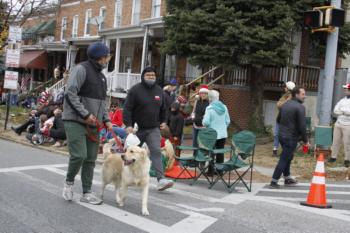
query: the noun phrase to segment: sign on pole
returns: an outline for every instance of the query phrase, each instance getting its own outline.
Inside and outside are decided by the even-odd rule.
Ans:
[[[12,42],[21,41],[22,39],[22,28],[17,26],[10,26],[9,29],[9,33],[8,40]]]
[[[6,54],[6,65],[7,67],[11,67],[15,68],[19,67],[20,61],[20,49],[7,49]]]
[[[7,89],[16,90],[18,86],[18,72],[14,71],[5,71],[4,88]]]

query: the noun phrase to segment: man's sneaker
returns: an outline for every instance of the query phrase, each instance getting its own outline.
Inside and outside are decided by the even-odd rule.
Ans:
[[[330,163],[332,163],[336,162],[336,158],[329,158],[328,161]]]
[[[277,157],[278,155],[278,151],[277,150],[273,150],[273,155],[272,153],[273,157]]]
[[[286,178],[284,182],[285,186],[294,186],[298,183],[297,180],[296,180],[292,178]]]
[[[164,179],[160,179],[157,186],[158,191],[163,191],[167,189],[172,187],[174,184],[175,183],[171,180],[166,179],[162,178]]]
[[[272,181],[271,182],[269,186],[270,189],[280,189],[281,186],[276,182]]]
[[[65,181],[64,185],[62,197],[63,195],[63,198],[67,201],[69,201],[73,200],[73,189],[72,191],[73,185],[67,184]]]
[[[344,165],[347,169],[350,165],[350,161],[349,160],[345,160],[344,163]]]
[[[91,192],[92,193],[87,193],[83,194],[83,195],[80,199],[81,202],[83,202],[95,205],[100,205],[104,202],[102,200],[93,193]]]

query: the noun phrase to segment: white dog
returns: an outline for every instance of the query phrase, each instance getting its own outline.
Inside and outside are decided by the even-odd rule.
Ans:
[[[103,197],[105,188],[107,184],[113,183],[115,187],[116,191],[116,201],[119,206],[123,206],[127,194],[127,190],[129,186],[134,186],[142,188],[142,215],[146,216],[150,215],[147,207],[149,188],[149,182],[150,178],[149,174],[151,165],[151,163],[146,150],[137,146],[129,146],[125,154],[126,155],[116,154],[110,153],[113,142],[111,141],[104,145],[104,151],[105,161],[103,165],[102,176],[102,199]]]

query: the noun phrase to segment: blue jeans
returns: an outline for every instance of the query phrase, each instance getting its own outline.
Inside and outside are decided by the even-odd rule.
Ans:
[[[119,127],[113,126],[113,129],[114,133],[122,139],[124,140],[126,138],[127,134],[125,130],[125,129]],[[102,129],[100,133],[100,137],[104,137],[108,140],[113,138],[113,137],[111,132],[107,132],[106,128]]]
[[[279,161],[275,169],[273,174],[272,181],[277,182],[280,178],[282,174],[286,177],[290,176],[290,170],[291,162],[293,159],[295,148],[296,150],[298,140],[296,139],[291,138],[287,137],[279,137],[279,140],[281,144],[282,150]]]
[[[279,146],[279,138],[278,133],[279,135],[278,131],[279,133],[279,124],[276,122],[274,133],[274,145],[273,143],[274,148],[272,149],[277,150]]]

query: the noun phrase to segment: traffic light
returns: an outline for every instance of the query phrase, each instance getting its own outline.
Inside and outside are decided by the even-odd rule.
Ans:
[[[317,10],[311,10],[313,11],[308,11],[304,12],[303,16],[304,20],[304,27],[311,28],[317,28],[322,27],[323,23],[323,14],[321,11]]]
[[[325,18],[325,22],[324,24],[328,26],[338,27],[342,27],[344,25],[345,21],[345,11],[342,9],[338,9],[332,8],[334,9],[327,9],[326,11]]]

